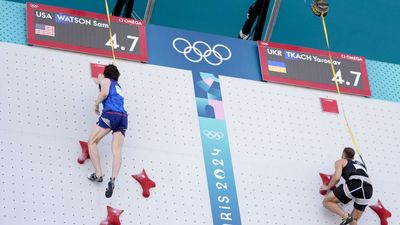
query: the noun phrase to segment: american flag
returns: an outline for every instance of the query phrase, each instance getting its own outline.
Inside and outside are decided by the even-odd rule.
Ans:
[[[35,34],[44,35],[46,36],[50,36],[54,37],[55,35],[55,28],[56,27],[47,25],[39,24],[35,24]]]

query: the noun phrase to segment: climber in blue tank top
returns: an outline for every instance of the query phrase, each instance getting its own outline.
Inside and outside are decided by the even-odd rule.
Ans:
[[[101,182],[103,181],[103,177],[98,149],[97,145],[103,137],[111,131],[113,136],[112,141],[112,151],[113,155],[112,170],[112,175],[106,189],[105,196],[108,198],[112,196],[115,180],[118,175],[121,165],[122,157],[121,155],[122,147],[128,123],[128,116],[124,106],[124,95],[118,81],[120,74],[116,66],[111,64],[105,67],[103,74],[97,79],[100,89],[100,93],[95,102],[94,110],[100,117],[90,136],[88,143],[90,158],[95,169],[95,173],[89,174],[88,179],[92,181]],[[103,109],[101,115],[100,115],[99,104],[102,103]]]
[[[103,113],[112,112],[117,112],[122,114],[125,115],[127,114],[124,108],[124,96],[122,92],[121,86],[114,80],[109,78],[110,82],[109,91],[107,98],[102,102],[103,106]]]

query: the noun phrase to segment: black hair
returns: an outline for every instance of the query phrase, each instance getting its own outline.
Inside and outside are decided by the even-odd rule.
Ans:
[[[344,148],[343,152],[347,158],[352,159],[354,158],[355,152],[353,148],[347,147],[345,148]]]
[[[110,64],[106,66],[103,73],[106,78],[112,79],[116,81],[118,81],[118,79],[120,75],[120,74],[116,66],[112,64]]]

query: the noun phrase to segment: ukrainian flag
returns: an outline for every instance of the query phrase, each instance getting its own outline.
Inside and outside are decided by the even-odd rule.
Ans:
[[[268,60],[268,70],[273,72],[286,73],[287,73],[286,66],[287,65],[283,62],[280,62],[276,61]]]

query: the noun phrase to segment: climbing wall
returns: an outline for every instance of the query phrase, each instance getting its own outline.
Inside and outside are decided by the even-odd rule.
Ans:
[[[88,181],[85,176],[94,170],[89,161],[80,166],[76,161],[80,153],[79,140],[86,140],[97,118],[93,111],[93,102],[98,93],[98,88],[90,78],[90,63],[110,64],[110,59],[41,48],[4,43],[0,43],[3,81],[0,85],[0,185],[0,225],[51,224],[97,224],[106,217],[106,205],[125,210],[121,217],[122,225],[135,224],[212,224],[211,210],[193,86],[192,72],[170,68],[118,60],[122,76],[120,81],[126,94],[126,106],[129,113],[129,126],[123,151],[123,164],[114,195],[110,200],[103,197],[106,183],[94,184]],[[333,162],[339,158],[342,148],[351,144],[341,114],[322,113],[320,97],[338,99],[334,93],[220,76],[220,80],[225,117],[242,224],[254,225],[277,224],[293,225],[297,224],[326,225],[336,224],[339,219],[322,207],[322,196],[317,192],[321,183],[318,172],[333,173]],[[348,115],[368,167],[375,188],[372,204],[379,198],[393,214],[389,224],[399,224],[400,198],[398,192],[400,167],[397,162],[400,158],[399,147],[400,103],[344,95],[343,98]],[[144,167],[149,175],[158,185],[147,199],[141,197],[141,188],[131,175],[139,173]],[[110,136],[106,138],[100,145],[103,170],[107,177],[111,174]],[[379,218],[368,208],[359,224],[379,225]]]
[[[199,133],[198,122],[191,72],[131,62],[118,61],[121,74],[120,82],[126,94],[126,107],[129,114],[129,126],[123,149],[123,163],[114,194],[110,200],[104,197],[106,182],[99,184],[89,182],[85,177],[94,170],[88,160],[84,165],[77,164],[77,159],[80,154],[79,140],[87,140],[90,131],[97,119],[93,109],[93,104],[99,90],[90,77],[90,63],[111,63],[110,59],[20,45],[1,43],[2,53],[0,57],[3,63],[2,76],[3,80],[0,85],[0,143],[1,177],[0,225],[47,224],[84,224],[89,225],[98,224],[107,216],[106,205],[125,210],[121,217],[122,224],[202,224],[206,225],[212,222],[203,157]],[[148,199],[142,198],[140,185],[130,176],[141,172],[144,167],[148,174],[157,184]],[[108,178],[111,173],[111,160],[110,137],[106,137],[100,146],[103,171]]]
[[[256,82],[222,76],[220,79],[230,143],[238,197],[242,219],[247,224],[276,224],[293,225],[297,224],[324,225],[338,224],[338,218],[322,207],[322,196],[318,193],[321,182],[318,172],[330,174],[334,172],[334,162],[340,158],[343,148],[352,144],[341,115],[322,112],[320,98],[338,99],[337,95],[333,93],[269,83]],[[399,137],[400,117],[400,104],[365,98],[344,95],[343,99],[351,125],[356,136],[374,186],[374,195],[371,204],[375,204],[378,197],[393,214],[389,224],[399,224],[400,196],[398,192],[400,167]],[[359,224],[380,225],[379,217],[368,207],[365,214]],[[351,206],[346,206],[347,211],[351,210]]]

